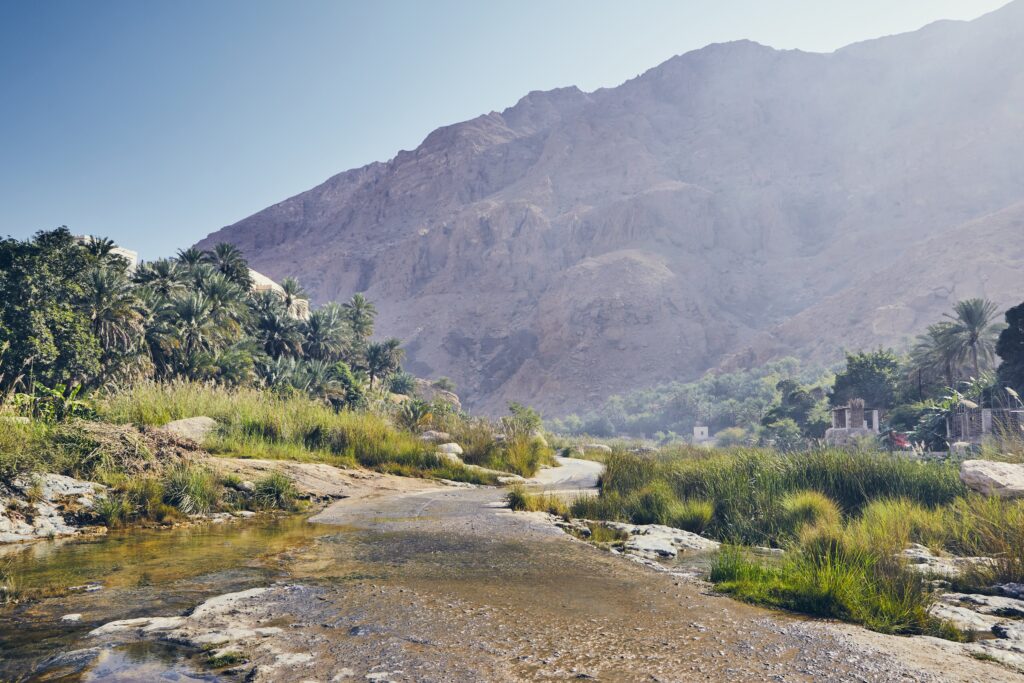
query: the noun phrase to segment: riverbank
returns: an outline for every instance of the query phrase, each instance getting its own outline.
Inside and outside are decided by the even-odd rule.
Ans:
[[[595,679],[604,680],[819,680],[1016,681],[1021,677],[994,664],[939,650],[930,642],[877,634],[771,612],[710,593],[706,585],[666,572],[655,572],[570,538],[541,515],[514,513],[503,507],[501,489],[455,488],[400,492],[335,502],[314,518],[329,532],[307,548],[288,554],[286,582],[209,604],[198,612],[204,617],[113,626],[82,641],[91,648],[123,647],[139,641],[187,643],[188,652],[205,644],[232,662],[219,669],[252,680],[342,680],[415,681],[425,680],[488,681]],[[183,614],[168,610],[147,616],[178,617]]]

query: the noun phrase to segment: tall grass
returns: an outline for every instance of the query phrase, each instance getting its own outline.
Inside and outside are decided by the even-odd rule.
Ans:
[[[478,483],[492,483],[493,477],[445,462],[413,434],[395,427],[385,416],[370,412],[335,411],[330,407],[302,396],[284,397],[256,389],[234,389],[183,382],[179,383],[146,383],[106,398],[99,403],[99,412],[106,419],[143,425],[160,425],[172,420],[203,415],[216,419],[220,426],[203,444],[212,453],[230,456],[324,462],[344,467],[359,465],[408,476],[434,476]]]
[[[787,513],[785,504],[796,505],[792,495],[818,496],[818,512],[828,499],[843,515],[855,515],[873,500],[880,498],[900,498],[928,507],[945,505],[966,493],[954,465],[918,462],[884,453],[850,452],[837,449],[788,454],[761,449],[741,449],[725,452],[703,452],[672,457],[646,456],[617,451],[608,456],[601,484],[603,501],[580,504],[580,512],[596,513],[607,519],[628,519],[638,523],[652,516],[669,519],[658,511],[672,507],[665,490],[677,501],[701,500],[714,502],[715,510],[707,530],[716,537],[753,544],[783,544],[798,532],[792,526],[796,508]],[[654,506],[638,505],[640,498]],[[801,514],[812,514],[806,508]]]
[[[769,565],[754,558],[738,547],[726,545],[713,560],[710,577],[718,589],[750,602],[816,615],[860,623],[874,630],[886,633],[923,634],[959,638],[955,630],[928,614],[932,598],[923,577],[878,554],[845,547],[840,541],[824,543],[818,542],[805,548],[794,549],[780,565]]]

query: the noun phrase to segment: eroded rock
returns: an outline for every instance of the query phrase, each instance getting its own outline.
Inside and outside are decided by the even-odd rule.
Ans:
[[[1007,498],[1024,498],[1024,465],[1011,463],[982,460],[967,460],[960,464],[960,479],[968,488],[986,495]]]
[[[6,486],[0,483],[0,543],[15,543],[77,534],[84,528],[80,523],[80,517],[93,507],[96,498],[105,489],[100,485],[52,473],[46,473],[17,478]]]
[[[217,422],[212,418],[204,416],[199,416],[173,421],[168,423],[159,428],[159,430],[181,439],[186,439],[194,442],[200,445],[217,427]]]

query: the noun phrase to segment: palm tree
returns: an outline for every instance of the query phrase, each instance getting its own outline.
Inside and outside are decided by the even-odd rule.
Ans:
[[[280,309],[270,310],[261,314],[256,325],[256,335],[264,351],[273,358],[284,356],[300,356],[302,352],[302,345],[303,339],[299,322]]]
[[[952,322],[941,322],[929,326],[926,333],[919,336],[910,354],[910,364],[911,372],[917,375],[917,382],[919,386],[923,385],[924,378],[943,377],[946,387],[952,388],[955,381],[955,373],[958,363],[957,353],[952,342],[951,334]]]
[[[341,357],[343,353],[349,345],[346,333],[346,327],[339,307],[335,304],[331,303],[312,312],[304,324],[305,340],[303,346],[305,354],[312,358],[322,360],[336,360]]]
[[[212,266],[218,271],[248,291],[252,285],[252,281],[247,263],[241,251],[235,246],[229,243],[218,243],[213,250],[204,253],[204,261]]]
[[[282,289],[282,297],[285,308],[292,317],[299,317],[303,314],[303,310],[308,310],[308,302],[309,296],[298,281],[298,280],[292,277],[286,277],[279,283]]]
[[[135,271],[133,279],[136,283],[148,286],[152,291],[167,299],[184,290],[186,281],[183,267],[176,261],[168,259],[159,259],[159,260],[143,264]]]
[[[245,291],[237,284],[220,272],[212,271],[203,278],[199,289],[209,301],[211,312],[218,325],[222,327],[230,337],[237,338],[243,334],[243,322],[248,318],[249,310],[246,305],[247,299]]]
[[[392,337],[382,342],[369,344],[366,353],[366,363],[370,389],[372,390],[375,378],[383,378],[389,375],[399,368],[404,357],[404,350],[400,348],[400,340]]]
[[[173,324],[177,347],[181,350],[186,358],[194,357],[197,353],[215,349],[219,345],[220,339],[219,331],[208,300],[202,293],[195,292],[173,300],[165,313]]]
[[[103,348],[108,351],[127,351],[141,332],[141,320],[140,303],[123,271],[101,266],[96,266],[88,272],[85,298],[83,302],[90,320],[92,332],[99,340]]]
[[[172,363],[172,355],[177,342],[176,329],[172,323],[171,304],[168,299],[147,286],[138,288],[141,317],[140,323],[143,330],[143,341],[158,375],[164,375],[168,373]]]
[[[190,270],[200,265],[205,259],[205,253],[193,247],[177,251],[176,261],[186,270]]]
[[[994,355],[995,345],[999,334],[1005,326],[996,320],[998,309],[996,304],[986,299],[974,298],[958,302],[954,307],[954,314],[945,314],[950,321],[949,334],[951,344],[959,358],[970,358],[975,378],[981,377],[981,361],[990,362]]]
[[[365,340],[372,336],[375,316],[377,312],[374,305],[358,292],[347,302],[342,305],[345,315],[353,331],[359,339]]]

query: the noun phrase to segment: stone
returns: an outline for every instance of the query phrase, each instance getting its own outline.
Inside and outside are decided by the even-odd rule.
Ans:
[[[1007,583],[995,586],[995,589],[1000,593],[1007,596],[1020,599],[1024,599],[1024,583]]]
[[[677,556],[680,551],[694,551],[703,552],[716,550],[721,546],[718,542],[690,532],[662,525],[637,525],[613,522],[590,522],[623,532],[628,535],[623,547],[625,552],[649,559],[669,559]],[[581,520],[585,525],[588,520]]]
[[[968,488],[986,495],[1004,498],[1024,498],[1024,465],[1019,464],[982,460],[967,460],[960,464],[960,479]]]
[[[905,560],[910,568],[925,574],[949,578],[959,577],[965,570],[971,568],[989,566],[995,562],[992,558],[980,557],[965,557],[946,555],[936,555],[928,548],[919,544],[912,544],[897,556]]]
[[[451,441],[451,435],[445,432],[431,430],[427,430],[422,433],[419,438],[424,441],[434,443],[443,443]]]
[[[1003,621],[995,616],[981,614],[968,608],[939,601],[929,607],[929,614],[939,619],[949,622],[963,633],[973,635],[983,635],[993,633],[993,628]]]
[[[82,619],[82,613],[72,613],[61,616],[61,622],[70,622],[68,623],[80,622]]]
[[[0,483],[0,544],[22,542],[77,534],[82,530],[75,514],[76,510],[92,508],[96,498],[105,488],[99,485],[53,473],[45,473],[39,475],[15,478],[8,487]]]
[[[178,438],[192,441],[198,444],[202,444],[206,437],[217,428],[217,422],[212,418],[204,416],[199,416],[173,421],[168,423],[159,428],[159,430],[172,435]]]
[[[437,448],[439,453],[451,454],[460,456],[463,454],[463,450],[459,444],[452,442],[440,444]]]
[[[981,614],[1020,619],[1024,618],[1024,600],[1009,597],[974,594],[948,593],[940,596],[939,600],[948,604],[963,606]]]
[[[586,444],[582,447],[584,453],[592,452],[599,453],[608,454],[612,453],[612,448],[604,444],[594,443]]]

